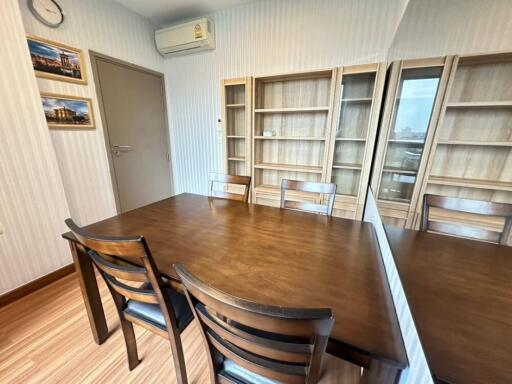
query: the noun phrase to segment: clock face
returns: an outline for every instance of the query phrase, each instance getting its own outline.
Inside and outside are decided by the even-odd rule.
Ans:
[[[31,10],[38,19],[45,24],[51,27],[56,27],[60,25],[64,20],[64,16],[62,10],[55,0],[29,0],[29,6]]]

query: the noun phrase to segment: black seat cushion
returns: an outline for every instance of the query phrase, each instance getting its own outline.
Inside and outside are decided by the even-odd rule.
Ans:
[[[158,304],[151,304],[133,300],[128,300],[127,305],[124,312],[155,325],[164,330],[166,330],[166,326],[164,317]],[[185,295],[170,287],[170,286],[163,289],[163,294],[167,294],[169,296],[175,315],[180,332],[184,330],[193,319],[193,315]],[[140,288],[152,290],[151,283],[146,283]]]
[[[279,384],[279,382],[269,379],[255,373],[251,372],[230,360],[225,360],[223,364],[223,369],[219,374],[230,379],[235,382],[239,383],[250,384]]]

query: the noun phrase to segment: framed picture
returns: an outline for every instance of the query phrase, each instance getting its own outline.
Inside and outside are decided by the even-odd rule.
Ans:
[[[50,79],[83,84],[87,84],[86,72],[84,67],[85,61],[81,50],[37,37],[28,35],[27,40],[30,54],[33,66],[36,76]]]
[[[49,93],[41,93],[41,99],[47,123],[50,129],[67,129],[71,128],[78,129],[94,129],[95,127],[91,99],[87,98],[75,97]]]

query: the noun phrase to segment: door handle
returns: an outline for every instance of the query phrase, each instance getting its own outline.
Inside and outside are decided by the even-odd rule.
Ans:
[[[112,146],[112,150],[117,151],[128,151],[132,150],[132,146],[128,145],[121,145],[113,144]]]

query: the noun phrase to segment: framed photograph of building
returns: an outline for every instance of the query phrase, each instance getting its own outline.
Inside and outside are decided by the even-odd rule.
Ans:
[[[37,77],[45,78],[83,84],[87,84],[86,72],[84,67],[85,61],[81,50],[65,45],[47,40],[37,37],[28,35],[27,40],[30,54],[33,66]]]
[[[87,98],[75,97],[49,93],[41,93],[41,99],[47,123],[50,129],[94,129],[95,125],[91,99]]]

